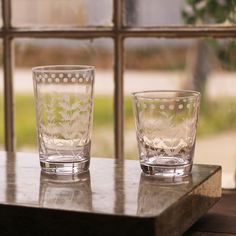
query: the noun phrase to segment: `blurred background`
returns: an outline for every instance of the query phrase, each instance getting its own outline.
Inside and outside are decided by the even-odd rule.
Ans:
[[[157,38],[125,38],[124,46],[125,54],[124,86],[125,98],[125,159],[138,159],[130,92],[153,89],[194,89],[202,92],[202,99],[198,130],[198,138],[196,150],[196,162],[224,165],[225,174],[236,168],[236,147],[234,143],[236,139],[236,43],[235,38],[175,38],[171,39]],[[15,106],[16,110],[15,119],[17,151],[37,151],[36,129],[31,68],[35,66],[54,64],[87,64],[96,66],[94,117],[94,125],[92,141],[92,156],[114,157],[114,126],[113,107],[114,79],[114,46],[112,38],[102,38],[90,40],[16,38],[14,42],[14,76]],[[125,0],[123,12],[124,23],[125,27],[163,27],[167,26],[176,27],[185,25],[191,27],[203,25],[225,27],[234,25],[236,20],[236,0],[146,0]],[[44,28],[80,27],[85,28],[106,26],[113,27],[113,0],[12,0],[12,26],[24,29],[25,27]],[[4,148],[3,102],[1,98],[0,103],[0,146]],[[3,94],[3,72],[0,66],[0,90]],[[0,65],[2,65],[2,44],[0,40]],[[226,185],[235,176],[231,175],[224,180]]]

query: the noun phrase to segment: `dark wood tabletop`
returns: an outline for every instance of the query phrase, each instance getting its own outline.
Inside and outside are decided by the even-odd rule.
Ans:
[[[41,172],[39,164],[38,154],[0,152],[0,235],[66,235],[70,234],[77,235],[151,235],[181,235],[184,231],[186,235],[230,235],[236,232],[236,191],[224,191],[221,200],[221,168],[217,166],[201,165],[194,165],[192,175],[181,180],[162,181],[142,175],[138,161],[126,161],[118,163],[113,159],[103,158],[92,158],[89,172],[76,176],[49,176]]]
[[[185,235],[192,236],[204,235],[209,236],[214,235],[225,236],[236,235],[236,191],[235,189],[233,190],[223,190],[222,197],[209,211],[190,228],[188,232],[185,233]]]

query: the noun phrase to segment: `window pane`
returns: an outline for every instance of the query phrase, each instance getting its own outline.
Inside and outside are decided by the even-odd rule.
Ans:
[[[97,39],[92,41],[88,40],[68,40],[36,39],[32,40],[28,39],[17,39],[15,42],[15,54],[16,66],[14,78],[16,95],[16,124],[17,146],[18,150],[37,150],[36,143],[35,115],[34,111],[33,92],[33,87],[31,69],[33,66],[59,64],[83,64],[92,65],[96,66],[95,81],[94,126],[92,134],[92,155],[99,156],[113,156],[114,151],[113,116],[113,66],[113,44],[111,39]]]
[[[173,25],[190,24],[200,25],[205,24],[219,24],[224,25],[234,24],[236,20],[235,11],[235,1],[231,0],[214,1],[198,0],[200,1],[178,0],[164,0],[166,1],[158,0],[149,0],[145,1],[139,0],[125,0],[124,3],[125,21],[125,25],[130,26],[141,26],[145,27],[152,26]]]
[[[69,26],[73,27],[94,26],[112,26],[112,0],[101,0],[97,1],[89,0],[28,0],[12,0],[12,22],[13,26],[28,26],[51,27],[58,27]]]
[[[195,157],[195,163],[207,163],[221,165],[223,166],[223,184],[226,188],[227,183],[233,183],[236,166],[235,158],[236,148],[233,143],[236,138],[236,41],[233,39],[226,39],[222,40],[210,39],[128,39],[125,43],[126,70],[125,71],[125,138],[125,149],[126,157],[133,159],[138,159],[136,140],[130,93],[134,91],[168,89],[193,89],[201,91],[202,95],[200,116],[198,128],[198,133]]]

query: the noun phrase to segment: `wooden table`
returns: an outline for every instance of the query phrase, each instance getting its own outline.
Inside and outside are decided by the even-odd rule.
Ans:
[[[218,203],[214,205],[215,206],[195,224],[183,235],[188,236],[227,236],[236,235],[236,190],[223,190],[223,192],[222,197]]]
[[[203,216],[219,199],[221,195],[221,168],[216,166],[194,165],[192,175],[181,182],[174,180],[166,182],[143,176],[141,172],[138,161],[126,161],[119,163],[112,159],[100,158],[92,158],[89,172],[77,176],[59,177],[42,174],[39,165],[38,154],[14,153],[1,152],[0,157],[0,235],[113,235],[180,235],[184,232],[200,218],[200,219],[185,235],[213,235],[206,232],[236,232],[236,226],[232,224],[235,216],[235,209],[234,202],[236,203],[235,193],[225,193],[222,198],[212,209],[209,213]],[[207,234],[198,234],[203,231]]]

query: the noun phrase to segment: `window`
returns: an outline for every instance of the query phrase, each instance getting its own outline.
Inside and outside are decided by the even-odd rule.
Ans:
[[[204,85],[210,96],[211,107],[202,119],[200,123],[208,122],[212,118],[220,131],[224,128],[228,130],[236,127],[234,120],[233,97],[235,96],[233,76],[236,68],[234,51],[236,47],[235,40],[236,33],[235,20],[235,1],[190,1],[182,0],[174,1],[148,0],[148,4],[140,0],[104,0],[100,1],[88,0],[60,0],[56,1],[50,0],[2,0],[2,28],[0,35],[2,39],[3,51],[5,135],[5,149],[9,151],[16,150],[15,142],[17,136],[16,144],[20,145],[20,129],[17,120],[23,124],[27,117],[20,117],[19,112],[33,94],[29,88],[29,94],[24,96],[17,96],[21,91],[21,79],[30,82],[30,68],[38,63],[44,64],[67,63],[84,63],[95,64],[98,68],[96,79],[95,96],[98,96],[95,104],[103,104],[103,110],[95,112],[95,123],[94,144],[102,148],[95,151],[93,155],[112,156],[119,159],[136,157],[135,151],[136,147],[131,107],[129,93],[135,90],[148,89],[183,88],[183,84],[189,88],[188,80],[201,76]],[[226,105],[218,104],[218,100],[224,101],[228,104],[223,116],[225,125],[215,117],[220,115],[213,112]],[[211,135],[216,132],[212,125],[206,125],[202,129],[200,124],[200,135],[205,132],[207,126]],[[109,96],[108,100],[103,97],[104,86],[109,88],[106,92]],[[195,88],[202,89],[201,85],[195,84]],[[103,144],[97,144],[101,139],[105,139]],[[105,133],[105,137],[100,137],[100,133]],[[220,85],[224,76],[223,86]],[[33,62],[36,56],[38,61]],[[103,153],[108,149],[108,154]],[[14,108],[14,100],[17,106]],[[28,115],[32,116],[31,110]],[[219,97],[217,101],[213,99]],[[101,131],[106,128],[106,132]]]

